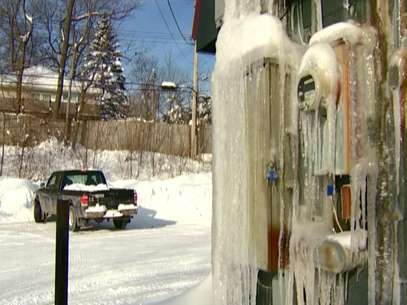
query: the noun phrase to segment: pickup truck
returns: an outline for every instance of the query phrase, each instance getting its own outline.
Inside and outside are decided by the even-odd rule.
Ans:
[[[137,214],[137,195],[136,191],[129,189],[109,188],[104,175],[102,171],[96,170],[70,170],[66,171],[56,171],[51,175],[46,184],[42,184],[40,188],[36,193],[34,201],[34,218],[35,222],[45,222],[51,215],[56,215],[58,199],[68,200],[70,205],[69,216],[69,226],[71,231],[78,231],[81,227],[86,225],[92,220],[99,223],[103,221],[112,219],[114,226],[118,229],[124,229],[133,216]]]

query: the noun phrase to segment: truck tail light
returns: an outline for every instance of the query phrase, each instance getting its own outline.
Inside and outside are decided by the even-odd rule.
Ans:
[[[137,205],[138,196],[136,191],[134,191],[134,195],[133,200],[134,204]]]
[[[81,205],[82,206],[88,206],[89,202],[89,198],[88,195],[82,195],[80,199]]]

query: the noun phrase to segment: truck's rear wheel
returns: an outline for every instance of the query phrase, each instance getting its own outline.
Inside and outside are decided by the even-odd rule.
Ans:
[[[78,221],[77,217],[76,212],[73,206],[70,206],[69,213],[69,229],[74,232],[79,231],[80,227],[78,223]]]
[[[125,229],[126,226],[129,221],[127,218],[113,218],[113,223],[116,229]]]
[[[34,207],[34,219],[36,223],[44,222],[45,216],[41,208],[40,204],[38,200],[35,200]]]

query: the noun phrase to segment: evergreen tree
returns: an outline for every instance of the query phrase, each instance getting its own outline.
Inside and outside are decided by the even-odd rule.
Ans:
[[[117,49],[119,48],[116,35],[114,31],[108,15],[102,16],[97,25],[97,30],[89,52],[87,56],[82,75],[84,78],[93,83],[93,87],[99,89],[101,93],[98,100],[100,106],[102,118],[107,119],[116,119],[125,117],[127,102],[127,98],[125,94],[125,78],[123,74],[123,69],[121,61],[122,53]]]

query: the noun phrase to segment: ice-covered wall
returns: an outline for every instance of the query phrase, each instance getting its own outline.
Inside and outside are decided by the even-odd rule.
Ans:
[[[216,304],[255,304],[257,271],[258,265],[267,267],[267,230],[270,216],[265,202],[270,196],[263,192],[258,192],[257,185],[253,180],[258,181],[263,189],[267,187],[266,174],[267,166],[272,160],[273,151],[265,153],[266,145],[261,140],[265,135],[262,123],[262,109],[266,109],[268,99],[261,100],[261,96],[266,96],[265,92],[256,92],[255,88],[267,88],[268,76],[262,73],[250,75],[250,66],[267,58],[287,58],[298,63],[297,49],[292,47],[279,20],[271,15],[260,15],[261,1],[226,1],[224,23],[218,37],[217,48],[217,59],[213,76],[214,108],[214,146],[213,159],[214,189],[213,240],[213,279]],[[257,117],[251,108],[251,98],[258,100]],[[252,97],[247,96],[250,90]],[[257,162],[261,156],[265,157]],[[254,151],[253,146],[259,149]]]
[[[257,269],[278,271],[279,303],[286,305],[299,304],[340,305],[347,304],[348,286],[349,269],[359,272],[367,268],[369,276],[368,304],[378,304],[377,300],[392,299],[393,304],[400,304],[400,287],[397,222],[403,217],[395,211],[386,216],[393,217],[387,224],[393,229],[385,231],[380,227],[378,201],[386,203],[400,193],[404,162],[401,156],[405,150],[402,138],[404,123],[404,98],[407,83],[397,83],[391,92],[385,90],[387,84],[383,83],[383,70],[378,31],[374,27],[350,22],[339,23],[316,32],[306,48],[292,43],[279,19],[269,14],[261,14],[264,1],[228,0],[225,4],[224,22],[218,37],[216,63],[212,81],[214,94],[213,215],[213,277],[215,304],[224,305],[254,304],[256,300]],[[297,86],[302,78],[309,76],[306,86],[313,80],[315,87],[314,92],[308,92],[302,103],[297,95]],[[393,108],[383,108],[378,97],[387,99],[390,92],[393,99]],[[391,64],[404,65],[404,57],[392,58]],[[383,141],[383,133],[390,129],[390,137]],[[274,1],[268,1],[271,13],[275,7]],[[399,207],[399,202],[391,202],[388,207]],[[386,170],[386,176],[380,176],[381,167]],[[383,271],[379,280],[377,274],[381,267]],[[378,88],[388,93],[380,96]],[[383,249],[381,245],[388,245],[390,249]],[[399,78],[407,76],[400,72]]]

